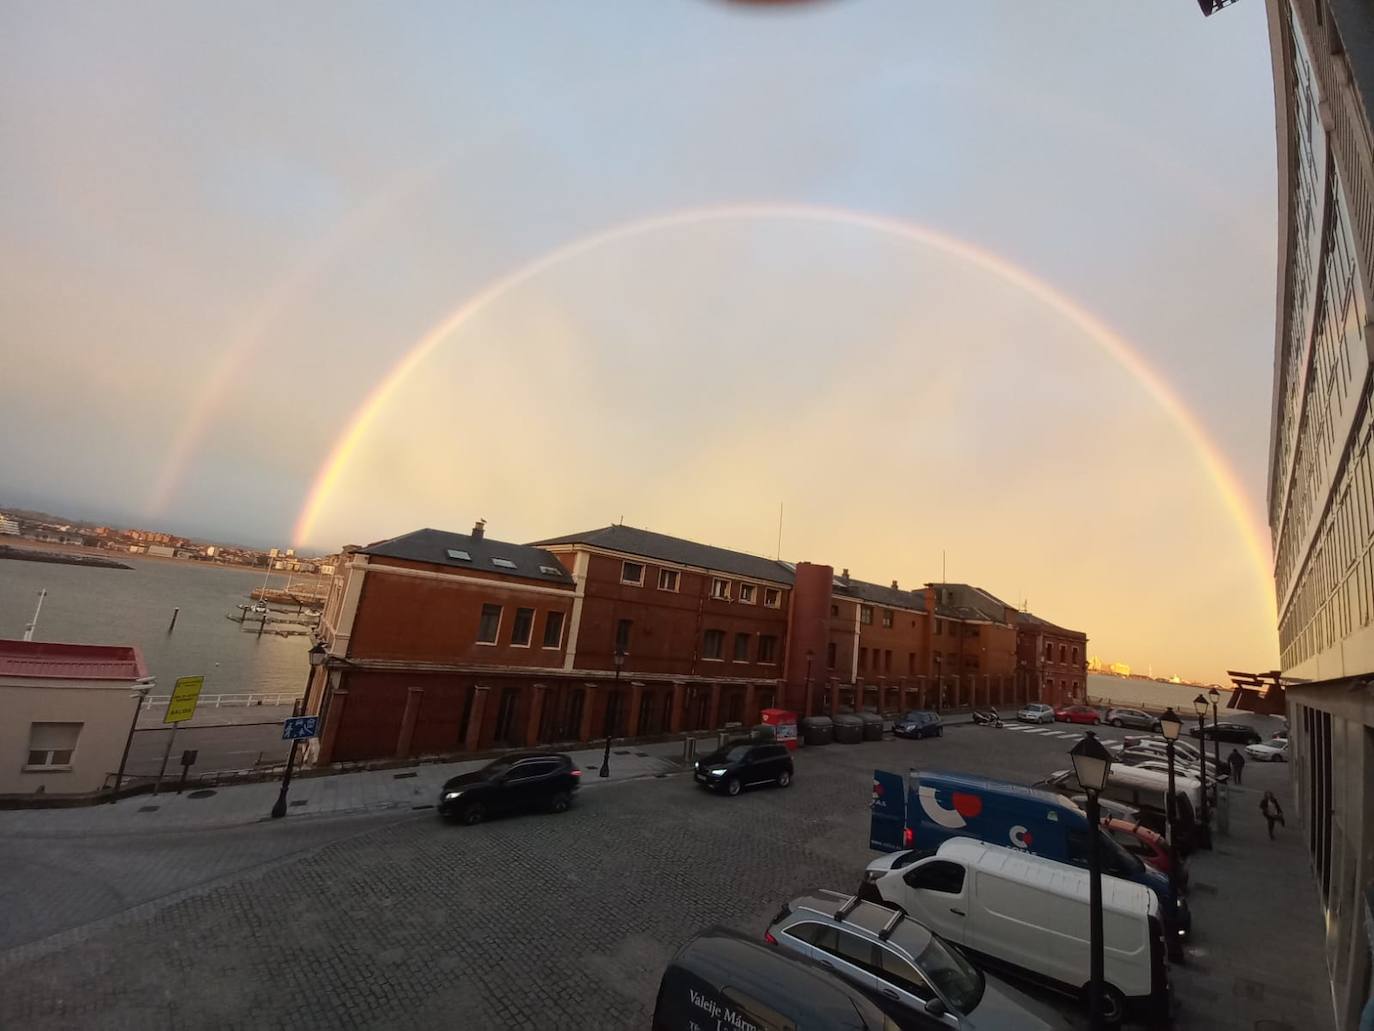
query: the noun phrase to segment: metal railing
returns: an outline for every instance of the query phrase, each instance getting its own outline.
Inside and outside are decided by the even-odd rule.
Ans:
[[[249,693],[228,693],[199,696],[198,707],[230,707],[269,706],[292,705],[302,697],[297,691],[273,694]],[[140,708],[147,710],[160,706],[166,706],[170,700],[170,695],[146,695]]]

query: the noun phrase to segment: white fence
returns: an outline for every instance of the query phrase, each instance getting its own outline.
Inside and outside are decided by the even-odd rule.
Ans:
[[[198,708],[211,707],[236,707],[292,705],[302,696],[298,693],[260,694],[239,693],[237,694],[223,694],[201,695],[198,704]],[[142,709],[149,710],[159,706],[165,707],[171,699],[169,695],[149,695],[144,698]]]

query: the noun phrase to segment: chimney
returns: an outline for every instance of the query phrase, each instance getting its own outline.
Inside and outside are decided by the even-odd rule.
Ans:
[[[891,589],[895,591],[899,589],[898,580],[894,579],[891,584]]]
[[[484,538],[485,519],[478,519],[474,525],[471,534],[472,539],[480,540]]]
[[[841,575],[841,580],[847,582],[849,579],[850,574],[848,568],[843,568]]]

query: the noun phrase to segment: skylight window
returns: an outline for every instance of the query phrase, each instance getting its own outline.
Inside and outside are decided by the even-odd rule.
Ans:
[[[516,569],[517,567],[515,563],[509,560],[501,558],[492,558],[491,561],[494,566],[505,569]]]
[[[470,562],[471,558],[469,552],[457,549],[447,549],[447,556],[454,560]]]
[[[563,570],[546,565],[541,565],[539,568],[541,573],[552,576],[563,576]]]

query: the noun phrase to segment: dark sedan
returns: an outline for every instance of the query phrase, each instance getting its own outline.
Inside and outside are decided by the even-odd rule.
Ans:
[[[916,739],[942,736],[943,728],[941,717],[938,713],[932,711],[912,710],[893,721],[893,732],[894,736]]]
[[[579,785],[581,772],[567,755],[556,753],[532,753],[507,754],[478,770],[452,778],[443,785],[437,809],[444,818],[456,818],[469,825],[479,823],[491,815],[536,809],[560,813],[567,809]]]
[[[1222,741],[1246,744],[1259,744],[1263,739],[1259,732],[1249,725],[1231,722],[1220,722],[1214,726],[1210,723],[1205,726],[1205,735],[1199,733],[1199,728],[1195,726],[1189,728],[1189,735],[1196,738],[1201,737]]]

